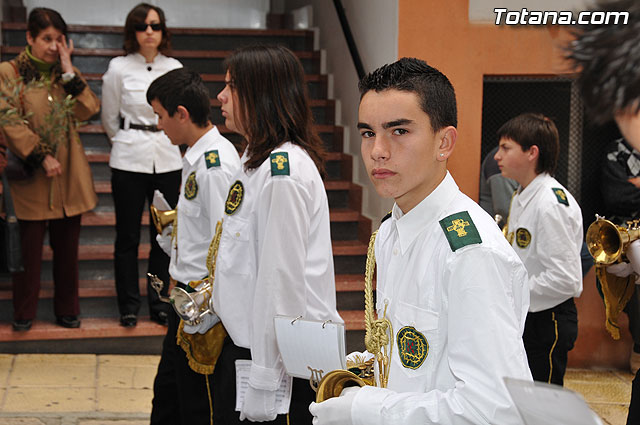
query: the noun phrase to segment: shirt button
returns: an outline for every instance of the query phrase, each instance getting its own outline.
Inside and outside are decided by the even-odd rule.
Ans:
[[[240,233],[238,232],[236,232],[235,236],[238,237],[240,237]]]
[[[393,249],[393,255],[397,256],[398,254],[398,249]]]

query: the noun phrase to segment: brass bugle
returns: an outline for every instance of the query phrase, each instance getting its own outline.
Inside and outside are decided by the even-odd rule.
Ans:
[[[316,393],[316,403],[320,403],[331,398],[340,396],[344,388],[355,386],[359,386],[362,387],[366,385],[371,385],[355,374],[347,370],[337,369],[339,370],[334,370],[326,374],[321,380]]]
[[[627,227],[617,225],[596,214],[596,221],[591,224],[588,229],[585,238],[589,252],[595,260],[596,264],[605,265],[609,265],[618,261],[625,252],[629,244],[640,237],[640,221],[636,220],[627,222]]]
[[[175,209],[162,211],[157,209],[154,205],[150,205],[150,209],[153,223],[156,229],[158,234],[161,234],[164,228],[168,226],[169,224],[173,224],[177,216],[177,210]]]

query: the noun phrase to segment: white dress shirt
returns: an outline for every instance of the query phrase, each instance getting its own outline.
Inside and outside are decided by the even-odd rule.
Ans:
[[[525,265],[529,275],[530,303],[529,311],[536,312],[552,308],[572,297],[579,297],[583,290],[580,253],[583,239],[582,211],[574,197],[554,178],[545,172],[537,176],[524,190],[520,186],[513,199],[508,221],[509,232],[513,234],[512,246]],[[560,201],[553,189],[560,189],[565,193],[567,205]]]
[[[121,170],[150,174],[155,173],[162,173],[179,170],[182,164],[179,148],[173,145],[163,131],[152,132],[129,128],[129,123],[148,125],[157,124],[157,118],[146,98],[146,92],[150,84],[157,78],[174,69],[183,67],[178,60],[158,54],[151,63],[147,63],[144,57],[137,52],[128,55],[117,57],[111,60],[107,71],[102,78],[102,103],[101,122],[112,144],[109,163],[110,167]],[[124,129],[120,129],[120,116],[124,119]]]
[[[288,153],[289,175],[272,175],[272,161],[269,157],[257,168],[246,172],[242,169],[231,182],[241,182],[243,187],[242,201],[233,214],[225,213],[221,240],[217,259],[213,292],[214,308],[235,344],[251,350],[252,361],[250,384],[254,389],[275,391],[284,373],[275,337],[274,316],[283,315],[343,323],[337,312],[328,202],[324,185],[313,161],[304,149],[288,142],[273,151]],[[242,160],[243,164],[247,160],[246,153]]]
[[[505,376],[531,380],[522,337],[529,301],[525,268],[508,244],[492,218],[462,192],[448,172],[443,181],[428,197],[406,214],[394,204],[391,217],[380,226],[375,246],[377,265],[377,309],[380,317],[387,302],[387,317],[393,325],[393,350],[387,389],[365,386],[357,392],[352,405],[351,416],[354,425],[493,424],[520,424],[521,420],[503,382]],[[429,349],[420,364],[413,368],[403,365],[400,354],[400,337],[407,326],[425,337]],[[475,225],[481,241],[453,249],[446,235],[456,239],[452,215],[467,211],[469,218],[463,220],[464,230],[469,231]]]
[[[206,262],[209,246],[215,233],[216,224],[222,217],[227,192],[232,178],[240,169],[240,158],[234,146],[213,127],[185,152],[183,159],[181,188],[177,206],[177,219],[176,242],[172,244],[169,274],[173,279],[186,284],[193,280],[200,280],[208,275]],[[190,199],[186,196],[185,186],[190,179],[193,172],[197,188],[195,196]],[[217,165],[207,165],[206,157],[213,152]],[[188,192],[193,194],[193,187]]]

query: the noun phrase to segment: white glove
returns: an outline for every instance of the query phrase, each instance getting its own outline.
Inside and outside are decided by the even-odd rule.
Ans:
[[[358,387],[348,387],[342,390],[340,397],[331,398],[321,403],[312,402],[308,408],[313,417],[312,425],[353,425],[352,416],[351,412],[353,401],[357,393],[362,388]]]
[[[169,256],[171,256],[172,240],[171,235],[173,231],[173,225],[167,225],[163,230],[161,234],[156,234],[156,240],[158,244],[165,253]]]
[[[276,391],[255,389],[250,384],[247,390],[242,408],[240,414],[240,420],[243,421],[247,419],[252,422],[260,422],[273,421],[277,416],[275,404],[276,400]]]
[[[374,355],[366,350],[364,352],[360,352],[356,351],[349,353],[346,358],[347,362],[352,362],[356,364],[363,363],[369,360],[374,357]]]
[[[624,262],[623,263],[619,263],[611,265],[606,267],[606,271],[609,273],[622,278],[626,277],[633,273],[633,268],[630,263]]]
[[[171,210],[172,209],[169,204],[166,200],[162,192],[156,189],[154,192],[152,203],[158,210],[163,211]]]
[[[630,244],[627,249],[626,255],[635,273],[640,275],[640,240],[636,240]]]
[[[197,325],[189,325],[185,322],[183,329],[185,333],[192,334],[199,333],[204,334],[215,325],[220,321],[219,317],[214,313],[209,312],[200,319],[200,323]]]
[[[607,272],[615,275],[619,277],[626,277],[635,272],[638,275],[640,275],[640,240],[636,240],[629,245],[626,251],[626,255],[629,261],[630,262],[625,262],[611,265],[606,268]],[[640,279],[636,279],[636,284],[640,284]]]

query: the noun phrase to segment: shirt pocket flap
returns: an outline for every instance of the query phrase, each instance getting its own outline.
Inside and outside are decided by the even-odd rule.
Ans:
[[[397,310],[395,314],[398,323],[404,326],[411,326],[420,331],[428,331],[438,329],[439,317],[437,312],[428,310],[399,301]]]
[[[250,235],[250,225],[248,221],[237,217],[229,217],[224,220],[223,226],[223,234],[226,234],[228,238],[234,240],[245,241],[249,241]]]

